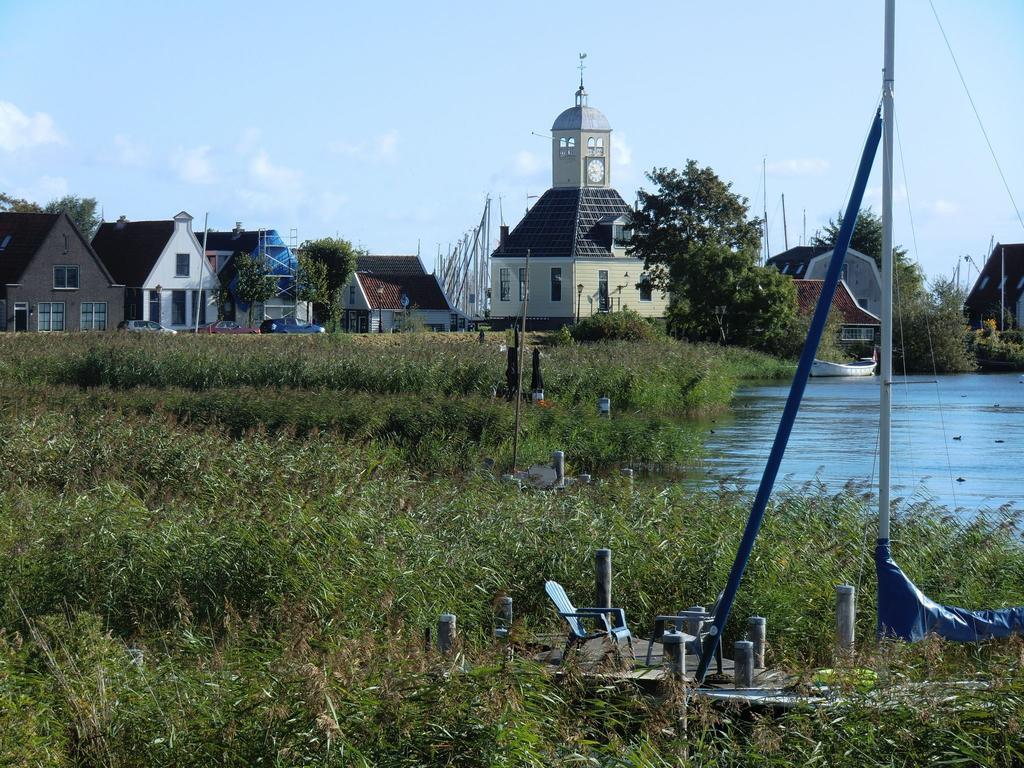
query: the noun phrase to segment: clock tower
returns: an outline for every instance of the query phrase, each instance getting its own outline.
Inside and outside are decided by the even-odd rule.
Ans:
[[[598,110],[587,105],[588,95],[584,87],[581,74],[580,86],[575,95],[575,106],[568,108],[557,117],[552,126],[552,188],[611,188],[611,128],[606,117]]]

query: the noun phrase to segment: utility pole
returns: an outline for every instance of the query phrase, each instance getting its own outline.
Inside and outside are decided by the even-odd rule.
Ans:
[[[526,323],[529,294],[529,281],[530,275],[529,266],[531,251],[527,249],[525,261],[525,270],[524,289],[519,347],[516,351],[518,356],[518,379],[516,393],[516,403],[514,429],[513,443],[512,474],[515,474],[517,465],[520,423],[522,400],[522,383],[523,353],[526,342]]]

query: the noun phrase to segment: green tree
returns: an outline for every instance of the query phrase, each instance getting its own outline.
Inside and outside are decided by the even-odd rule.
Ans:
[[[790,280],[772,270],[758,267],[757,258],[761,233],[760,221],[750,218],[746,199],[732,192],[730,184],[721,180],[711,168],[703,168],[690,159],[683,171],[658,167],[646,175],[657,188],[652,192],[640,190],[640,205],[633,216],[634,234],[628,254],[644,259],[646,269],[656,287],[670,292],[669,330],[694,341],[714,341],[771,350],[782,344],[796,316],[796,295]]]
[[[248,305],[248,325],[252,326],[255,304],[266,301],[274,295],[276,287],[274,277],[266,260],[249,254],[239,254],[235,259],[237,278],[236,292],[240,300]]]
[[[330,295],[328,286],[327,267],[325,263],[312,258],[306,254],[299,254],[296,275],[296,285],[297,297],[299,301],[315,304],[326,304]]]
[[[970,371],[976,368],[977,362],[971,343],[969,327],[963,310],[966,292],[949,279],[941,278],[934,282],[929,293],[908,307],[898,307],[894,320],[894,370],[901,373],[904,368],[909,372],[937,373]]]
[[[340,238],[328,238],[304,241],[300,249],[301,257],[308,261],[316,261],[324,265],[326,273],[326,294],[324,302],[327,306],[327,312],[332,327],[336,329],[340,311],[342,290],[355,269],[357,256],[363,252],[353,246],[351,242]]]
[[[67,195],[51,201],[44,206],[44,213],[59,213],[66,212],[78,228],[87,241],[91,241],[100,224],[100,217],[97,211],[98,203],[95,198],[86,198],[73,195]]]
[[[910,260],[906,248],[893,244],[894,280],[897,306],[907,306],[926,299],[928,293],[923,272],[918,265]],[[850,244],[851,248],[873,258],[877,266],[881,269],[882,249],[882,222],[880,217],[869,208],[860,211],[855,225]],[[815,247],[833,248],[836,243],[843,218],[841,212],[810,239],[810,244]]]
[[[27,213],[40,213],[44,210],[36,203],[22,199],[13,197],[4,193],[0,193],[0,212]]]

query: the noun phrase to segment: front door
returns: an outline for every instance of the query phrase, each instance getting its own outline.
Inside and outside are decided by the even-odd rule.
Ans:
[[[14,331],[28,331],[28,303],[19,302],[14,304]]]

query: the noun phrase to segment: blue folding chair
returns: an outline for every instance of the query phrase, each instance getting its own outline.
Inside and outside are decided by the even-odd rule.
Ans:
[[[581,645],[588,640],[603,637],[613,641],[617,651],[621,652],[621,644],[624,640],[628,646],[631,659],[635,658],[631,633],[627,625],[624,610],[620,608],[589,607],[581,608],[575,607],[562,586],[557,582],[550,580],[545,583],[545,590],[555,606],[560,616],[565,619],[569,627],[569,632],[563,654],[563,658],[573,646]],[[584,624],[583,619],[592,620],[596,628],[589,632]]]

